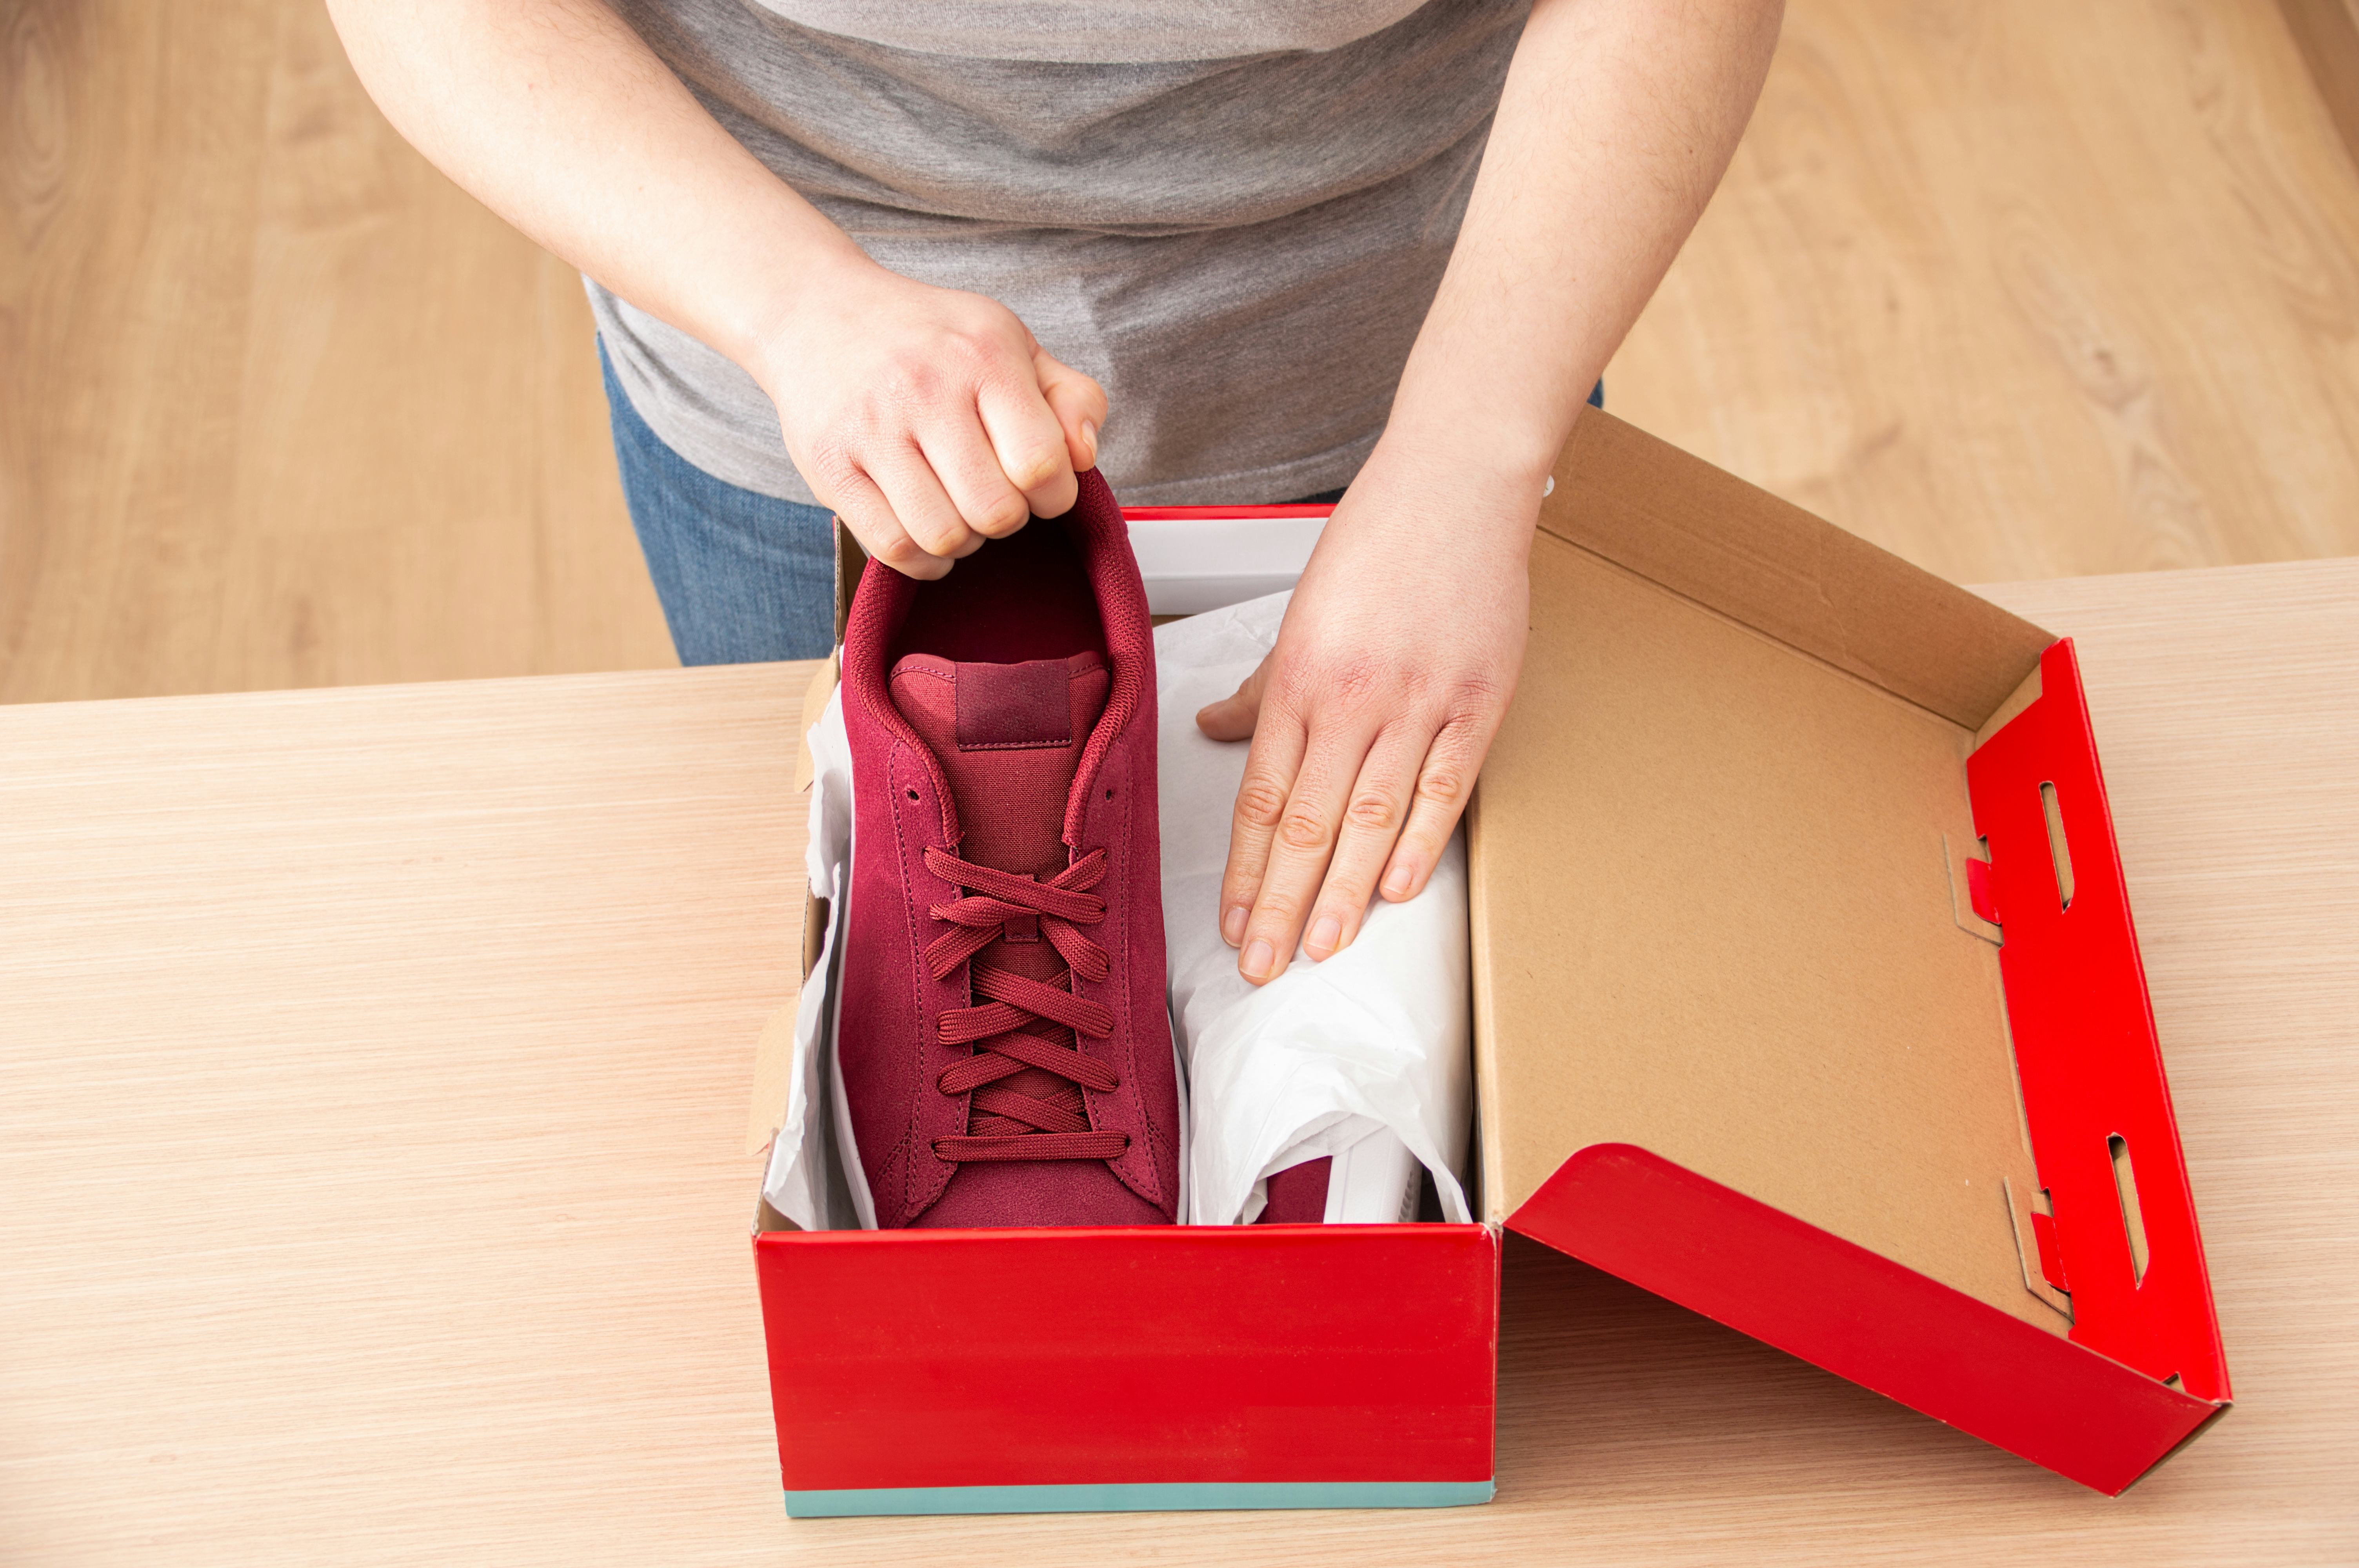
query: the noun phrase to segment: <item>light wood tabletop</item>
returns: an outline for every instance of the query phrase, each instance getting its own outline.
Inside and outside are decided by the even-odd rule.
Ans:
[[[2122,1499],[2107,1500],[1534,1245],[1509,1246],[1495,1505],[1445,1511],[788,1521],[778,1495],[747,1234],[758,1173],[742,1149],[754,1039],[795,987],[803,822],[789,780],[804,666],[736,668],[0,708],[0,1563],[49,1565],[472,1562],[543,1563],[1541,1561],[2353,1561],[2359,1549],[2359,561],[2011,585],[1990,597],[2080,642],[2240,1406]]]

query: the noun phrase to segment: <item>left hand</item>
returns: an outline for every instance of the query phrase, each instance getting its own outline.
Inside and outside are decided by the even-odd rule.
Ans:
[[[1528,552],[1545,477],[1485,472],[1450,459],[1379,445],[1332,514],[1294,595],[1272,652],[1235,694],[1201,710],[1198,726],[1213,740],[1253,740],[1237,800],[1220,903],[1223,936],[1240,950],[1239,972],[1257,986],[1282,973],[1299,946],[1316,962],[1350,945],[1375,894],[1397,903],[1422,891],[1451,834],[1515,689],[1527,634]]]

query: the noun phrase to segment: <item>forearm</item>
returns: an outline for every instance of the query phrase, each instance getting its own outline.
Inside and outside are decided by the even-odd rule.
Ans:
[[[451,178],[540,243],[637,305],[760,373],[756,363],[799,285],[865,262],[850,240],[729,136],[631,28],[598,0],[329,0],[332,15],[363,82],[396,128]]]
[[[1518,47],[1451,261],[1405,369],[1385,443],[1418,455],[1464,449],[1472,429],[1494,470],[1537,485],[1551,466],[1592,386],[1653,292],[1723,173],[1757,96],[1776,41],[1781,0],[1538,0]]]

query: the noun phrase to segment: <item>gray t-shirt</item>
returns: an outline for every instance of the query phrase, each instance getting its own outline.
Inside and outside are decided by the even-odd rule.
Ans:
[[[730,132],[886,267],[913,279],[991,296],[1017,313],[1050,353],[1099,379],[1111,397],[1100,465],[1126,503],[1251,503],[1285,499],[1346,484],[1382,431],[1397,377],[1455,239],[1527,0],[622,0],[622,12]],[[668,444],[698,467],[737,485],[794,501],[813,499],[783,449],[774,408],[734,363],[592,283],[589,293],[609,354],[636,409]]]

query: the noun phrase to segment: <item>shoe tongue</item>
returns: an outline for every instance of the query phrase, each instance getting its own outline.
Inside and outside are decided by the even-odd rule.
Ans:
[[[940,766],[955,804],[962,838],[956,853],[971,863],[1047,880],[1061,872],[1071,861],[1060,834],[1080,754],[1108,698],[1109,676],[1097,654],[1082,654],[1068,659],[1006,664],[957,663],[925,654],[908,654],[894,666],[888,686],[894,703]],[[973,962],[1054,985],[1066,965],[1035,923],[1027,930],[1014,926],[976,954]],[[1058,1076],[1027,1065],[1002,1081],[1007,1089],[1082,1108],[1077,1091]],[[1063,1047],[1075,1044],[1070,1030],[1041,1021],[1026,1031]],[[973,1113],[970,1132],[1014,1130],[997,1118]]]
[[[963,835],[958,852],[971,862],[1020,874],[1054,877],[1069,863],[1061,836],[1067,804],[1081,752],[1107,700],[1110,676],[1098,654],[1087,652],[1069,658],[1009,664],[956,663],[927,654],[908,654],[896,664],[889,681],[894,704],[940,763]]]

